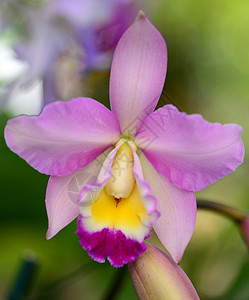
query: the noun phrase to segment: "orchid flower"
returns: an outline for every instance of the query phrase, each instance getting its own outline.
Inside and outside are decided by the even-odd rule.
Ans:
[[[194,192],[199,191],[232,172],[243,161],[244,149],[241,138],[242,128],[234,124],[225,125],[208,123],[199,115],[187,115],[171,105],[167,105],[153,112],[162,91],[166,75],[167,59],[167,51],[165,42],[161,35],[141,11],[137,18],[120,39],[115,51],[112,63],[110,79],[110,93],[111,111],[97,101],[87,98],[79,98],[64,102],[55,102],[47,105],[39,116],[21,116],[8,121],[5,131],[7,146],[40,172],[51,176],[48,182],[46,197],[46,203],[49,225],[46,238],[50,239],[78,216],[78,235],[82,246],[95,261],[104,262],[106,257],[114,267],[118,267],[136,259],[147,248],[143,240],[150,236],[152,226],[159,238],[174,260],[179,263],[186,247],[193,233],[196,217],[196,201]]]
[[[26,63],[29,67],[27,72],[8,85],[16,89],[24,88],[28,86],[38,79],[42,79],[43,85],[43,100],[45,105],[58,99],[64,99],[67,93],[73,92],[68,87],[62,93],[61,83],[56,75],[59,69],[69,65],[74,69],[73,73],[75,81],[89,73],[90,71],[107,69],[110,67],[112,55],[118,40],[131,23],[135,16],[135,5],[133,0],[110,0],[106,1],[88,0],[54,0],[34,5],[25,4],[21,4],[16,0],[11,0],[11,4],[4,0],[0,6],[0,10],[5,17],[3,22],[5,27],[12,26],[17,14],[23,22],[19,27],[22,27],[22,33],[19,37],[14,46],[18,58]],[[1,102],[0,107],[6,105],[8,93]],[[120,16],[122,10],[122,18]]]

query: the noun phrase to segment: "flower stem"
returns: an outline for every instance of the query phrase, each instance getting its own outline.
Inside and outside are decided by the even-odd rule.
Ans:
[[[223,215],[230,218],[239,223],[245,218],[246,214],[242,211],[236,208],[230,206],[215,202],[207,200],[202,199],[198,199],[197,202],[197,208],[200,209],[205,209],[210,210]]]
[[[110,286],[106,293],[102,299],[103,300],[111,300],[115,299],[124,281],[125,277],[127,273],[127,266],[125,266],[115,271],[114,280],[112,281]]]
[[[249,215],[248,213],[233,207],[229,206],[219,203],[211,201],[201,199],[197,199],[197,208],[200,209],[206,209],[212,211],[216,213],[219,213],[235,221],[239,228],[243,238],[249,250]]]

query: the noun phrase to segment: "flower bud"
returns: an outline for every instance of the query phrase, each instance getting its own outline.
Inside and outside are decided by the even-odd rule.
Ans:
[[[168,255],[156,247],[147,243],[146,242],[147,250],[143,254],[134,261],[129,264],[129,270],[132,282],[136,292],[138,299],[149,300],[155,299],[158,300],[175,300],[179,299],[190,300],[200,299],[190,280],[178,264]]]

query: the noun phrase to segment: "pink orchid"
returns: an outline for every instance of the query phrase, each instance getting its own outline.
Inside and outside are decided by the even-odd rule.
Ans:
[[[117,267],[133,260],[146,250],[144,239],[148,237],[153,227],[159,238],[176,262],[180,262],[185,249],[193,233],[196,217],[196,201],[194,192],[199,191],[232,172],[243,161],[244,149],[241,138],[242,128],[234,124],[221,125],[208,123],[199,115],[187,115],[171,105],[167,105],[153,112],[160,96],[166,76],[167,58],[166,45],[161,35],[144,14],[141,12],[133,24],[124,34],[120,40],[115,51],[111,69],[110,84],[110,93],[111,111],[97,101],[87,98],[79,98],[64,102],[57,102],[47,105],[39,116],[20,116],[9,121],[6,127],[5,136],[8,147],[40,172],[51,176],[48,183],[46,197],[46,205],[49,223],[47,239],[51,238],[78,216],[78,235],[83,248],[87,250],[89,255],[97,261],[104,262],[106,256],[111,264]]]

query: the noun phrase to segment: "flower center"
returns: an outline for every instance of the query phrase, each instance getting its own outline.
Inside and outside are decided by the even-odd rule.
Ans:
[[[133,174],[133,167],[134,163],[133,158],[133,153],[131,147],[137,152],[137,148],[134,142],[130,141],[130,146],[126,140],[118,150],[114,159],[112,167],[113,175],[109,180],[105,186],[105,190],[108,195],[115,197],[118,204],[122,198],[128,198],[134,187],[135,183],[135,178]],[[120,139],[115,145],[115,147],[119,146],[125,139]]]

